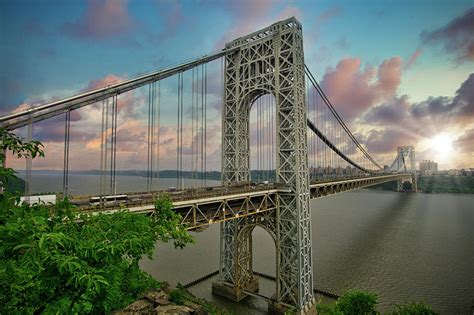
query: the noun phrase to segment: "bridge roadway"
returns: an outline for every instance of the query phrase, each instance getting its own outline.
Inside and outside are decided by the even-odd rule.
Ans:
[[[274,210],[277,206],[277,195],[288,191],[283,187],[279,187],[276,183],[267,185],[231,187],[215,187],[211,190],[188,190],[169,193],[175,210],[183,216],[182,223],[186,225],[188,230],[202,229],[212,224]],[[310,193],[311,199],[319,198],[330,195],[401,179],[410,179],[411,174],[402,174],[394,174],[335,180],[315,183],[310,185]],[[111,213],[127,207],[131,213],[150,213],[154,212],[153,198],[164,192],[144,194],[129,194],[130,199],[120,205],[111,204],[100,207],[90,205],[88,201],[72,198],[72,202],[78,205],[79,210],[84,211]]]

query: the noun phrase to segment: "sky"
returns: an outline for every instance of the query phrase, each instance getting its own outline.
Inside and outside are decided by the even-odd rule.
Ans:
[[[388,1],[363,0],[355,1],[278,1],[262,0],[194,1],[148,0],[0,0],[0,116],[114,83],[222,49],[227,42],[294,15],[303,25],[305,61],[338,112],[370,154],[383,164],[390,164],[399,145],[414,145],[418,161],[429,159],[437,161],[441,169],[474,167],[474,0]],[[119,96],[117,168],[122,169],[146,169],[147,102],[148,88],[142,88]],[[97,104],[72,112],[70,169],[98,169],[100,164],[101,108]],[[176,77],[160,82],[160,169],[176,169]],[[207,153],[209,169],[220,170],[221,118],[221,63],[217,61],[208,65],[209,96]],[[33,137],[45,143],[46,158],[34,160],[34,169],[62,169],[64,116],[34,124]],[[185,92],[186,114],[185,120],[184,155],[188,157],[198,138],[191,131],[190,109],[192,86],[186,83]],[[9,158],[8,166],[24,168],[24,162]],[[192,75],[189,70],[184,77],[189,81]],[[25,130],[18,130],[19,135],[25,135]]]

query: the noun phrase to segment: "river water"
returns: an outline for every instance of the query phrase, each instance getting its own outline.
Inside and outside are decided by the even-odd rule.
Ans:
[[[351,287],[378,293],[380,311],[391,310],[394,304],[415,300],[427,302],[443,314],[467,314],[474,303],[474,195],[400,193],[368,190],[359,190],[326,197],[311,201],[314,269],[314,287],[340,294]],[[219,261],[219,225],[213,225],[202,232],[194,233],[195,243],[182,250],[175,250],[171,244],[157,244],[153,260],[143,259],[140,266],[159,280],[165,280],[173,284],[180,283],[184,284],[217,270]],[[272,238],[262,229],[257,227],[253,233],[253,258],[255,271],[275,276],[275,248]],[[255,298],[249,298],[239,305],[211,295],[211,279],[190,288],[193,293],[225,306],[235,313],[265,313],[266,303]],[[32,182],[32,192],[59,190],[61,175],[46,175],[34,174]],[[98,181],[90,175],[69,175],[76,194],[97,193]],[[118,181],[119,191],[143,191],[146,186],[146,178],[120,176]],[[261,279],[261,293],[268,296],[274,294],[275,286],[272,281]],[[176,180],[162,180],[162,187],[175,186]],[[198,185],[200,181],[186,181],[184,185]]]

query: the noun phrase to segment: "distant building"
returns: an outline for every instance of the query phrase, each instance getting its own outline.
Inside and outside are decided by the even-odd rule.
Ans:
[[[449,176],[461,176],[461,171],[456,169],[450,169],[452,170],[448,170],[448,172],[447,172]]]
[[[430,160],[425,160],[419,163],[419,165],[420,174],[424,176],[427,172],[428,171],[438,171],[438,163],[435,162]]]

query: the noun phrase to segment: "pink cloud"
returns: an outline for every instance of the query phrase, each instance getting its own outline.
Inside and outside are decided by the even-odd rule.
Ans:
[[[119,83],[120,82],[124,79],[120,77],[112,74],[109,74],[104,77],[99,79],[94,79],[89,82],[87,86],[81,91],[84,92],[89,91],[105,87],[111,85]]]
[[[422,53],[422,50],[418,49],[410,56],[410,57],[408,61],[406,63],[404,67],[405,69],[409,69],[410,68],[415,64]]]
[[[384,61],[377,69],[371,67],[367,67],[361,71],[361,61],[357,58],[347,58],[340,61],[335,68],[329,68],[323,77],[321,84],[327,96],[343,119],[347,121],[351,121],[359,115],[363,113],[373,105],[394,96],[401,81],[402,67],[402,61],[400,57],[394,57]]]
[[[218,49],[222,49],[226,43],[235,39],[241,36],[244,36],[269,25],[279,20],[283,20],[292,16],[295,16],[300,19],[303,13],[296,7],[289,5],[284,7],[277,12],[275,16],[272,16],[272,12],[275,8],[278,2],[271,0],[243,0],[239,1],[227,1],[223,2],[223,9],[230,14],[233,23],[230,29],[226,31],[225,35],[218,41],[215,48]]]
[[[109,74],[104,77],[99,79],[95,79],[91,80],[85,88],[80,91],[82,92],[91,91],[97,89],[103,88],[111,85],[116,84],[125,80],[125,78],[111,74]],[[133,111],[135,105],[138,100],[133,96],[135,95],[133,91],[131,91],[120,95],[118,99],[118,111],[120,112],[125,111],[127,114],[132,115]]]
[[[86,9],[79,18],[79,19],[74,22],[68,22],[63,26],[63,30],[66,35],[76,38],[85,39],[99,40],[123,36],[128,34],[136,27],[136,23],[127,10],[127,0],[87,0]]]

